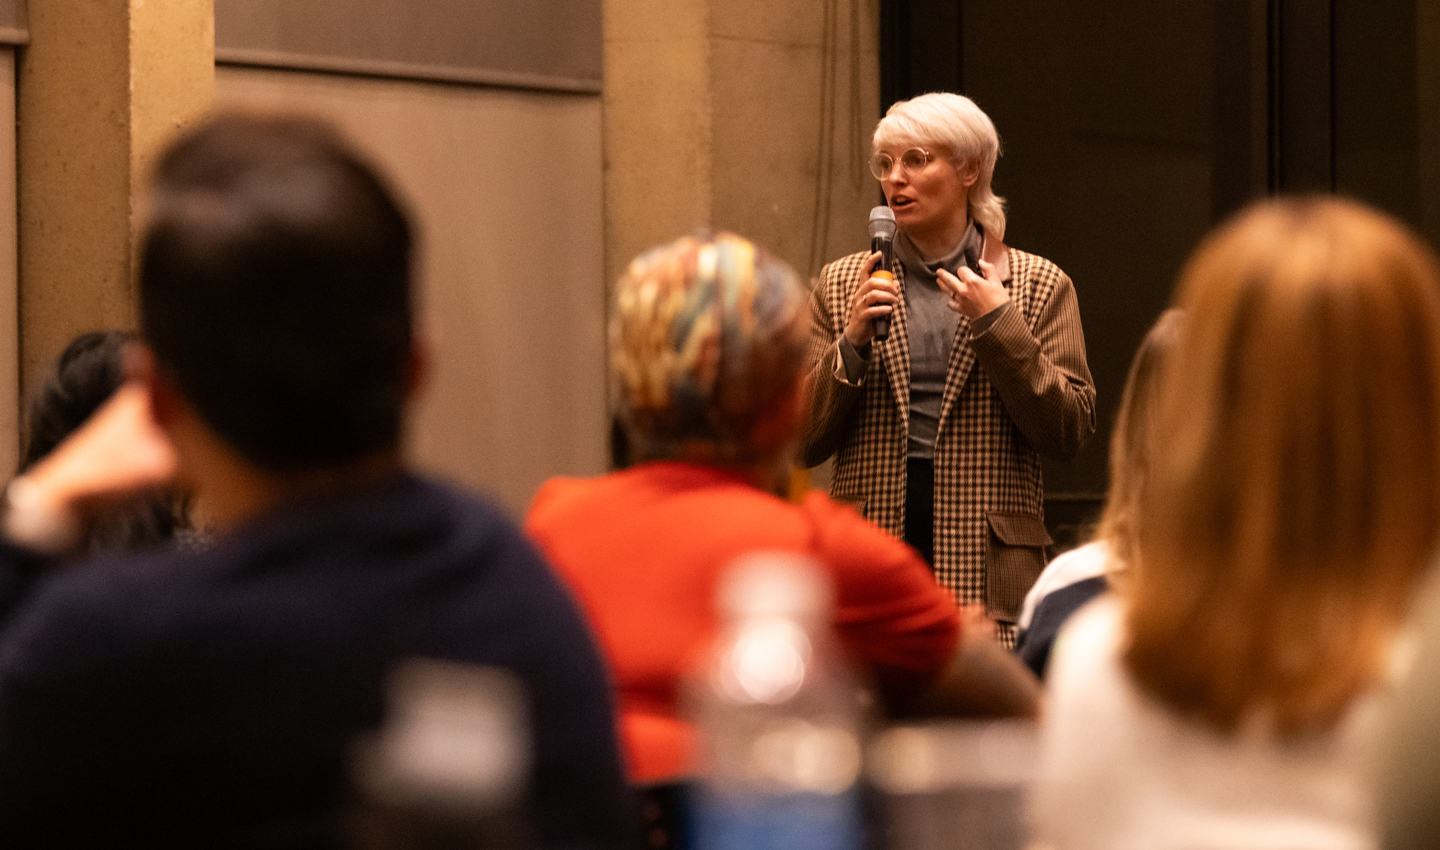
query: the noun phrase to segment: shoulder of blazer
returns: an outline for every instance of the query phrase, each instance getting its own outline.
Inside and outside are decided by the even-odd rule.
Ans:
[[[1011,266],[1011,295],[1023,308],[1028,320],[1033,323],[1043,306],[1051,301],[1058,289],[1073,288],[1073,284],[1065,273],[1056,264],[1041,256],[1010,248],[1009,255]]]
[[[857,286],[860,281],[860,273],[871,252],[863,251],[842,257],[827,264],[823,267],[820,276],[821,285],[829,286],[853,284]]]
[[[1043,257],[1014,248],[1009,248],[1008,252],[1011,265],[1011,278],[1016,284],[1045,286],[1052,285],[1062,279],[1068,282],[1069,278],[1055,263]]]

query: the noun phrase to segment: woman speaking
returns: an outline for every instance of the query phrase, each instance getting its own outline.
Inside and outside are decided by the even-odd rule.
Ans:
[[[1075,292],[1069,278],[1049,260],[1004,246],[1004,203],[990,188],[1000,143],[991,120],[967,97],[941,92],[892,105],[875,130],[870,164],[896,220],[894,281],[872,276],[880,254],[857,253],[826,265],[812,297],[812,391],[802,442],[804,462],[812,467],[835,455],[831,494],[914,546],[961,603],[983,602],[1008,639],[1023,596],[1044,565],[1044,548],[1050,541],[1044,526],[1040,454],[1068,460],[1094,431],[1094,397]],[[875,318],[890,317],[889,337],[876,340]]]

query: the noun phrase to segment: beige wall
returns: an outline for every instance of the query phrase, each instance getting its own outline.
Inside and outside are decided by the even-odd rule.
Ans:
[[[134,237],[138,231],[137,200],[152,158],[176,133],[208,112],[213,92],[213,19],[210,0],[110,0],[101,3],[66,0],[31,0],[26,4],[30,42],[19,52],[17,141],[19,209],[21,357],[25,384],[44,379],[57,355],[80,332],[133,326],[137,312],[132,270]]]
[[[879,186],[867,170],[871,134],[879,118],[878,0],[792,0],[782,3],[759,0],[716,0],[711,7],[714,151],[714,225],[749,235],[788,261],[803,275],[818,274],[821,264],[869,246],[866,225],[869,209],[879,202]]]
[[[601,207],[600,99],[596,96],[549,94],[306,73],[222,67],[216,70],[217,105],[307,110],[332,118],[388,172],[409,202],[420,225],[424,325],[432,343],[433,373],[409,438],[409,452],[420,466],[492,495],[513,514],[522,513],[540,482],[555,474],[587,475],[605,471],[605,426]]]
[[[614,282],[637,253],[701,227],[727,228],[750,238],[791,264],[803,277],[815,276],[825,262],[867,247],[866,218],[879,199],[878,185],[868,173],[869,139],[879,118],[878,0],[604,0],[605,269],[607,282]],[[811,487],[828,488],[829,462],[809,472]]]
[[[20,348],[18,310],[19,303],[17,241],[16,138],[14,133],[0,133],[0,478],[16,467],[19,453]],[[15,52],[13,48],[0,48],[0,126],[14,127],[16,114],[15,85]]]
[[[628,9],[645,32],[615,35],[607,22],[607,61],[629,41],[633,75],[627,79],[607,63],[606,96],[615,115],[630,109],[629,159],[612,144],[608,172],[602,159],[602,98],[227,66],[216,70],[216,101],[220,106],[257,105],[314,111],[332,117],[391,173],[413,205],[422,230],[424,320],[434,349],[433,379],[419,406],[408,448],[418,465],[492,494],[512,513],[522,512],[540,482],[554,474],[596,474],[605,470],[605,360],[606,225],[625,256],[705,224],[738,230],[773,248],[804,273],[815,270],[811,257],[830,258],[864,245],[863,218],[875,195],[863,176],[863,152],[849,142],[867,136],[876,112],[874,33],[877,0],[800,0],[775,6],[758,1],[673,4],[668,0],[606,0],[607,14]],[[705,167],[659,140],[671,131],[688,134]],[[33,290],[32,314],[41,319],[58,314],[49,300],[62,290]],[[104,287],[77,286],[104,313]],[[698,92],[680,86],[680,65],[689,63]],[[687,17],[696,39],[686,40],[670,23]],[[603,176],[626,205],[605,204]],[[0,286],[4,285],[5,222],[0,221]],[[111,310],[113,323],[126,323],[128,303]],[[669,42],[671,49],[655,64],[656,47]],[[667,171],[669,183],[653,180],[656,170]]]
[[[216,102],[222,106],[249,104],[320,112],[336,120],[391,173],[413,205],[423,233],[424,318],[434,349],[434,377],[420,404],[408,448],[419,465],[496,496],[512,513],[522,512],[539,483],[553,474],[595,474],[605,469],[604,330],[607,226],[613,266],[643,248],[706,224],[737,230],[773,249],[803,272],[864,244],[863,218],[875,195],[863,173],[864,141],[876,118],[875,0],[799,0],[785,3],[606,0],[607,120],[614,128],[602,163],[601,98],[226,66],[216,70]],[[39,320],[58,315],[54,299],[72,291],[119,325],[129,320],[128,299],[112,309],[88,286],[32,289],[31,312]],[[58,330],[34,349],[37,364],[62,340]],[[0,220],[0,279],[4,274],[4,223]],[[602,174],[613,197],[607,208]]]
[[[613,280],[636,253],[704,225],[738,231],[772,250],[806,276],[816,273],[823,262],[865,247],[867,210],[879,200],[878,188],[866,169],[870,135],[878,119],[878,0],[605,0],[606,278]]]

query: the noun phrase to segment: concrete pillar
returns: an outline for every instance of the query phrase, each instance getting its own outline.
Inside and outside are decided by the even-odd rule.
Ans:
[[[0,469],[8,473],[16,468],[20,450],[19,383],[18,359],[20,347],[18,315],[17,199],[15,179],[0,177]],[[13,126],[16,113],[16,48],[5,46],[0,48],[0,121]],[[0,174],[16,174],[16,137],[8,133],[0,133]]]
[[[88,330],[134,327],[137,303],[132,272],[141,201],[148,171],[158,151],[181,128],[201,118],[211,107],[214,85],[213,0],[28,0],[30,43],[21,54],[18,95],[18,165],[21,370],[25,388],[41,377],[70,338]]]
[[[870,135],[878,118],[878,0],[604,0],[605,83],[604,102],[606,274],[611,285],[636,253],[704,226],[734,230],[767,247],[806,276],[818,272],[820,263],[868,246],[864,220],[880,194],[866,167]]]

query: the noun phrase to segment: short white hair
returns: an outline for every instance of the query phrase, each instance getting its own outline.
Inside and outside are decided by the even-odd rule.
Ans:
[[[999,138],[991,119],[968,97],[951,93],[930,93],[893,104],[876,127],[872,142],[872,153],[888,145],[932,145],[947,149],[952,163],[959,167],[973,163],[978,167],[978,177],[969,194],[967,215],[982,226],[988,235],[1003,241],[1006,223],[1004,199],[994,194],[991,184],[994,168],[1000,152]]]

